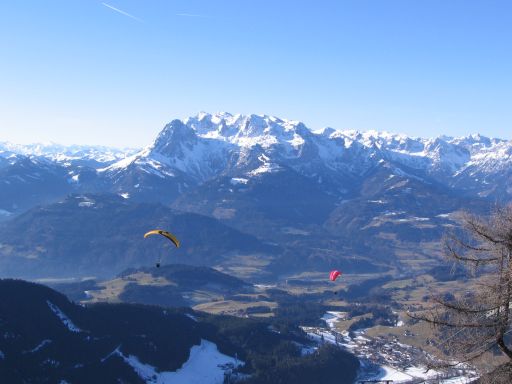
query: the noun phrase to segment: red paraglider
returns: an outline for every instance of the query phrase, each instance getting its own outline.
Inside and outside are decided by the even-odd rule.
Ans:
[[[330,280],[334,282],[342,273],[341,272],[337,270],[334,270],[330,272],[330,277],[329,275]],[[337,294],[336,290],[334,293],[335,294]]]
[[[342,273],[341,272],[337,270],[334,270],[330,272],[330,279],[331,281],[335,281]]]

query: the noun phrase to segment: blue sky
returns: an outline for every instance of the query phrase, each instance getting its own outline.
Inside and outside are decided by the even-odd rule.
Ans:
[[[330,126],[338,129],[383,130],[417,136],[462,135],[477,132],[490,136],[512,139],[512,5],[511,1],[433,0],[396,1],[372,0],[343,1],[339,0],[224,0],[18,0],[0,2],[0,140],[24,143],[41,141],[128,146],[149,144],[167,121],[196,114],[200,111],[269,114],[305,122],[311,128]]]

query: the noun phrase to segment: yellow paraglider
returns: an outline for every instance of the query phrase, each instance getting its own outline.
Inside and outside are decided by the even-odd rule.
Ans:
[[[174,235],[169,232],[161,230],[152,230],[144,234],[144,238],[146,238],[149,236],[157,234],[161,235],[169,239],[177,248],[180,246],[180,242],[179,241]]]
[[[160,235],[165,237],[171,241],[177,248],[179,248],[180,244],[179,240],[172,234],[169,232],[162,230],[152,230],[144,234],[144,238],[146,238],[152,235]],[[159,268],[160,266],[160,257],[156,263],[156,267]]]

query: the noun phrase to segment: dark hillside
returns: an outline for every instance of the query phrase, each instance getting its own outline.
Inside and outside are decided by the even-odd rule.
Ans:
[[[188,360],[191,348],[205,340],[215,343],[221,353],[231,356],[236,356],[246,364],[240,370],[248,375],[249,383],[267,383],[284,382],[286,377],[318,377],[317,383],[331,383],[330,379],[321,372],[332,367],[332,363],[337,360],[338,368],[344,370],[347,384],[355,378],[358,362],[355,357],[338,349],[323,348],[313,355],[301,356],[301,346],[310,343],[299,329],[295,328],[288,332],[276,332],[268,321],[208,315],[184,309],[164,309],[160,307],[128,304],[100,304],[81,306],[72,303],[63,295],[47,287],[19,280],[0,280],[0,377],[7,383],[29,382],[40,383],[57,383],[63,380],[74,383],[144,383],[143,377],[127,362],[128,358],[156,368],[156,372],[177,370]],[[274,381],[274,377],[279,377],[281,381]]]

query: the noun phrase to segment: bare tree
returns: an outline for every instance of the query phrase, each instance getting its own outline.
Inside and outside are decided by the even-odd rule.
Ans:
[[[446,255],[452,261],[463,264],[474,274],[478,274],[478,278],[469,285],[465,294],[458,296],[446,295],[433,298],[435,304],[434,308],[425,312],[417,312],[408,314],[413,318],[426,321],[438,328],[440,337],[438,346],[451,356],[451,360],[458,363],[472,361],[490,350],[500,351],[512,364],[512,341],[508,336],[511,331],[512,318],[511,313],[512,291],[512,205],[495,209],[489,218],[478,217],[470,214],[464,214],[462,220],[462,231],[449,233],[443,242]]]

